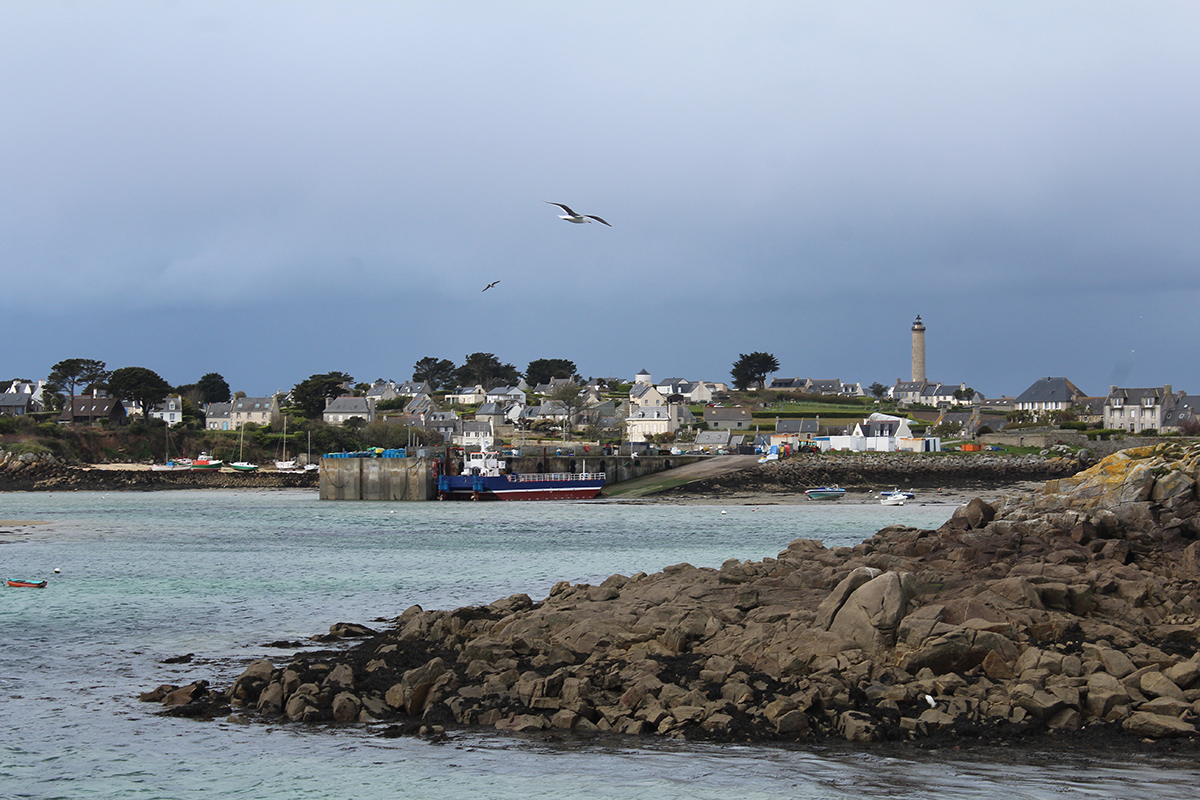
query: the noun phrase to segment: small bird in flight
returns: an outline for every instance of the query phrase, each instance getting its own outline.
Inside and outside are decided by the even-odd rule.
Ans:
[[[489,289],[493,287],[499,283],[501,281],[497,280],[490,283],[486,286],[484,288],[482,291],[486,292]]]
[[[559,215],[559,218],[572,223],[588,223],[592,221],[597,221],[609,227],[613,226],[598,216],[590,215],[578,214],[566,205],[549,201],[544,201],[545,203],[557,206],[565,212],[565,215]]]

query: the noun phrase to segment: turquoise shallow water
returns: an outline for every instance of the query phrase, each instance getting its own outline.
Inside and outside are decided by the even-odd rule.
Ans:
[[[777,554],[795,537],[821,538],[830,546],[854,544],[890,522],[934,528],[949,516],[950,507],[911,505],[896,509],[865,505],[729,506],[586,503],[424,504],[321,503],[309,492],[182,492],[155,493],[0,494],[0,519],[46,521],[46,526],[0,527],[0,571],[9,577],[50,578],[47,590],[7,589],[0,594],[0,714],[0,797],[192,798],[245,794],[257,798],[531,798],[588,795],[599,798],[859,797],[942,796],[953,797],[1190,797],[1198,772],[1186,765],[1132,758],[1121,764],[1024,752],[1017,763],[1001,752],[987,758],[905,752],[895,748],[819,749],[694,745],[631,739],[590,743],[470,733],[443,744],[380,738],[374,729],[198,723],[158,717],[135,696],[160,683],[206,678],[225,686],[252,658],[284,656],[263,645],[278,639],[303,639],[338,622],[392,618],[414,603],[430,608],[482,603],[522,591],[539,600],[557,580],[599,582],[612,573],[650,572],[680,561],[715,567],[728,558],[756,559]],[[191,664],[163,665],[163,658],[193,652]]]

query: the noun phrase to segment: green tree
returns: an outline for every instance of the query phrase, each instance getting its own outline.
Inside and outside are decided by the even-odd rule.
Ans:
[[[535,386],[548,383],[555,378],[573,378],[577,371],[575,363],[565,359],[537,359],[529,363],[525,372],[525,378],[530,386]]]
[[[574,422],[583,408],[585,399],[578,385],[572,381],[561,386],[549,395],[549,401],[561,404],[566,414],[566,419],[564,423],[564,439],[570,441],[574,426]]]
[[[88,386],[102,383],[108,378],[109,374],[106,370],[105,362],[91,359],[66,359],[54,365],[48,377],[49,382],[59,389],[67,389],[70,399],[70,421],[74,423],[74,401],[77,386]]]
[[[172,390],[171,386],[154,371],[143,367],[125,367],[114,371],[108,379],[108,390],[115,398],[132,401],[141,407],[143,420],[150,420],[149,411],[153,405],[163,402]]]
[[[765,352],[755,352],[748,354],[739,354],[739,359],[734,363],[730,374],[734,381],[735,388],[742,390],[764,386],[767,375],[779,370],[779,363],[773,355]]]
[[[217,402],[229,402],[231,398],[231,392],[229,384],[219,373],[211,372],[201,377],[195,386],[199,391],[202,402],[206,404]]]
[[[956,400],[964,400],[969,403],[970,403],[977,392],[971,387],[961,387],[954,390],[953,395]]]
[[[888,387],[878,382],[874,382],[869,388],[870,393],[877,399],[881,399],[886,395]]]
[[[325,408],[327,399],[343,395],[354,382],[351,376],[343,372],[332,372],[321,374],[315,374],[296,385],[291,392],[294,405],[309,419],[319,419]]]
[[[428,382],[435,391],[445,387],[455,378],[456,367],[454,363],[447,359],[438,359],[434,357],[428,356],[418,361],[413,367],[412,380],[416,382]]]
[[[467,356],[463,364],[455,373],[457,382],[461,385],[482,385],[486,391],[497,386],[516,383],[522,377],[512,364],[501,364],[494,354],[478,352]]]

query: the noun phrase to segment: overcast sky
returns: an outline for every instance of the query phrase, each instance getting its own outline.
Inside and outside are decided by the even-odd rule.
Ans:
[[[0,2],[0,379],[45,377],[53,363],[72,356],[153,369],[176,385],[215,370],[251,396],[288,388],[313,373],[342,370],[361,380],[408,379],[417,359],[490,352],[521,370],[534,358],[571,358],[583,375],[726,380],[739,353],[770,351],[781,363],[778,375],[889,383],[910,375],[910,325],[919,313],[926,323],[929,379],[967,384],[990,397],[1021,392],[1040,376],[1066,376],[1091,395],[1112,384],[1200,389],[1200,101],[1200,4],[1193,2],[561,2],[45,2]],[[562,202],[613,224],[567,224],[545,201]]]

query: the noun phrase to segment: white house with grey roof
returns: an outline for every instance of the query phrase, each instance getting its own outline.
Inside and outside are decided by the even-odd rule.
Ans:
[[[1016,410],[1030,411],[1036,416],[1057,411],[1064,411],[1082,400],[1087,395],[1065,377],[1045,377],[1038,380],[1016,398],[1014,405]]]

